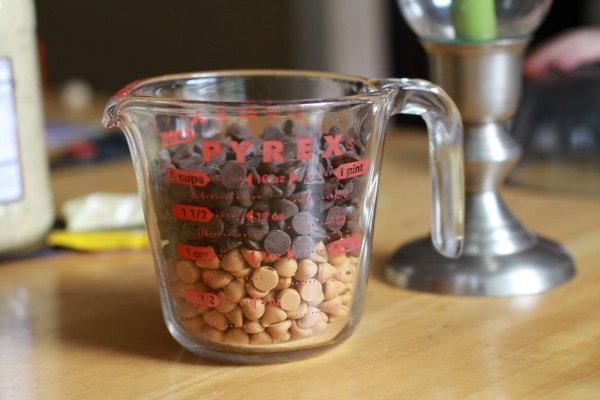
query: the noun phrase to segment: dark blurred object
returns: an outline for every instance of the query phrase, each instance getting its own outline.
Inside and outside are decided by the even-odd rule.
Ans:
[[[168,73],[229,68],[283,68],[291,66],[293,57],[292,28],[293,15],[291,2],[276,0],[253,1],[241,0],[207,1],[87,0],[83,1],[61,0],[44,1],[36,0],[38,17],[38,35],[44,45],[47,83],[53,88],[72,78],[81,78],[89,82],[96,91],[112,93],[131,80]]]
[[[600,194],[600,106],[600,64],[595,64],[567,74],[555,74],[527,84],[524,89],[522,100],[513,123],[513,134],[522,145],[523,153],[520,163],[509,179],[509,183],[528,187],[566,192],[577,192]]]

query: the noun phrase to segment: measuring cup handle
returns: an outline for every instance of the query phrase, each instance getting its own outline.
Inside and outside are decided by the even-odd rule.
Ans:
[[[464,217],[465,201],[464,178],[464,162],[462,140],[462,123],[457,107],[447,94],[439,87],[427,81],[415,79],[389,79],[377,81],[376,85],[383,88],[388,87],[396,89],[395,101],[392,107],[392,114],[402,113],[420,115],[428,127],[431,188],[431,237],[435,248],[444,256],[454,258],[461,255],[464,237]]]

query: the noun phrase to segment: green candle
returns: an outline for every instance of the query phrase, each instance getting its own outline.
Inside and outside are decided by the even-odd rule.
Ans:
[[[476,41],[482,41],[495,39],[497,34],[496,29],[495,0],[453,0],[451,5],[452,17],[457,39]]]

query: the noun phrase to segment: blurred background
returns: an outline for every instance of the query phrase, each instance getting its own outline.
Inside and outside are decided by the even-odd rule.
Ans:
[[[53,165],[129,155],[122,135],[103,136],[99,121],[107,97],[131,81],[161,74],[222,69],[259,68],[290,68],[324,70],[373,77],[399,77],[428,78],[426,56],[416,37],[401,18],[396,0],[168,0],[36,0],[42,71],[46,92],[52,99],[45,108],[49,120],[49,145]],[[527,82],[513,131],[525,150],[522,165],[542,166],[543,170],[518,169],[512,180],[520,183],[557,188],[563,187],[574,171],[556,162],[562,160],[577,166],[574,173],[592,173],[582,186],[600,193],[600,156],[600,121],[595,110],[600,78],[599,73],[582,80],[561,78],[560,82]],[[531,42],[531,48],[559,33],[574,27],[599,24],[600,18],[600,0],[554,0],[551,10]],[[394,124],[423,125],[419,117],[401,116],[394,119]],[[578,99],[569,110],[565,108],[564,95],[573,96],[573,91]],[[87,121],[92,124],[64,124],[70,120]]]
[[[427,77],[425,56],[415,37],[401,18],[395,0],[218,0],[177,0],[163,1],[141,0],[36,0],[39,39],[42,47],[44,80],[48,86],[56,88],[73,79],[79,79],[90,84],[95,91],[112,93],[132,80],[159,74],[203,70],[244,68],[300,68],[326,70],[376,77],[393,76]],[[578,0],[555,0],[550,14],[536,34],[534,44],[556,33],[574,26],[596,22],[598,1]]]

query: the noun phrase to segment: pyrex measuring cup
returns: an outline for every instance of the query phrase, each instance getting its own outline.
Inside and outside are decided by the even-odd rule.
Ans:
[[[166,325],[176,340],[189,350],[214,359],[242,363],[284,361],[305,357],[335,346],[349,336],[360,319],[364,301],[381,156],[387,119],[394,113],[420,114],[429,125],[432,195],[432,237],[435,245],[444,255],[457,256],[461,247],[463,214],[462,154],[460,120],[454,104],[439,88],[420,80],[372,80],[327,73],[259,70],[173,75],[132,82],[108,102],[103,120],[105,127],[118,126],[125,132],[131,151],[152,248]]]

